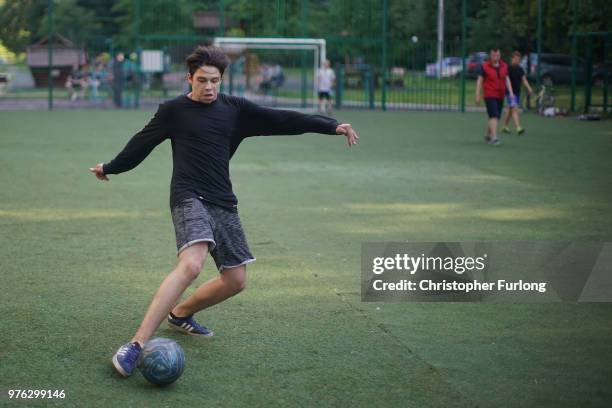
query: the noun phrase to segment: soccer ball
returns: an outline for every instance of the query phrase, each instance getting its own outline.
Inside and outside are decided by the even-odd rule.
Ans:
[[[138,365],[141,374],[150,382],[161,386],[170,384],[177,380],[183,372],[185,361],[185,356],[181,347],[173,340],[165,338],[154,338],[144,345]]]

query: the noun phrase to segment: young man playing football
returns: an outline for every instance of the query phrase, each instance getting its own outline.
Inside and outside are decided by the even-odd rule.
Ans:
[[[317,115],[309,115],[287,110],[279,110],[261,107],[243,98],[226,95],[219,92],[223,73],[230,62],[222,51],[213,47],[197,47],[186,60],[189,70],[187,78],[192,88],[191,92],[161,104],[152,120],[129,141],[123,150],[111,162],[101,163],[90,169],[99,180],[108,180],[108,175],[122,173],[133,169],[147,157],[156,146],[168,138],[172,141],[173,171],[171,184],[170,207],[176,235],[178,258],[176,267],[163,281],[154,296],[136,333],[129,342],[120,347],[112,359],[114,367],[122,376],[129,376],[136,366],[140,352],[164,319],[172,327],[193,335],[212,336],[212,331],[194,320],[194,314],[237,294],[244,289],[246,280],[246,265],[255,260],[249,249],[237,210],[237,199],[233,192],[229,172],[229,161],[242,141],[247,137],[263,135],[292,135],[310,132],[345,136],[349,147],[357,143],[359,138],[350,124],[340,124],[334,119]],[[181,295],[200,273],[209,252],[213,258],[219,271],[218,276],[205,282],[188,298],[177,304]]]

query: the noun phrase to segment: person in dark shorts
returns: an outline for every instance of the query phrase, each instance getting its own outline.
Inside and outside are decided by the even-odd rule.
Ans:
[[[318,94],[318,96],[322,103],[325,102],[322,100],[331,101],[331,91],[319,91]]]
[[[508,67],[506,63],[501,60],[501,54],[498,48],[494,48],[490,50],[489,59],[481,65],[476,86],[476,104],[479,105],[481,100],[481,88],[484,89],[484,97],[488,118],[487,128],[485,140],[488,144],[497,145],[500,143],[497,135],[497,124],[503,109],[503,101],[506,89],[512,97],[513,92],[508,75]]]
[[[263,135],[292,135],[310,132],[345,136],[349,147],[356,144],[359,138],[350,124],[339,124],[335,119],[318,115],[308,115],[293,111],[263,108],[245,99],[219,93],[223,73],[229,62],[227,56],[216,47],[197,47],[186,60],[189,72],[187,78],[192,88],[191,92],[161,104],[151,121],[130,140],[121,152],[110,162],[98,164],[90,169],[99,180],[108,180],[108,175],[126,172],[136,167],[163,141],[170,139],[172,147],[173,167],[170,196],[170,205],[176,236],[178,256],[177,266],[161,283],[134,337],[118,349],[112,360],[115,369],[123,376],[129,376],[134,370],[143,347],[165,318],[171,328],[193,335],[212,336],[212,331],[197,322],[192,315],[243,291],[246,279],[246,265],[256,260],[248,246],[238,213],[236,197],[233,192],[229,172],[229,162],[244,138]],[[183,302],[176,304],[182,294],[198,275],[209,252],[215,261],[219,275],[203,284]]]
[[[325,60],[317,74],[317,84],[319,104],[319,112],[325,112],[331,115],[332,111],[332,98],[331,96],[332,90],[335,84],[335,74],[332,68],[329,60]]]
[[[520,64],[521,60],[521,53],[518,51],[514,51],[512,55],[511,63],[508,69],[508,74],[514,95],[513,98],[507,91],[506,95],[508,107],[504,118],[502,132],[505,133],[510,133],[510,130],[508,126],[511,118],[514,122],[517,134],[522,135],[525,131],[525,129],[521,127],[519,116],[520,100],[521,86],[524,85],[527,89],[529,94],[532,94],[532,89],[528,81],[524,71]]]

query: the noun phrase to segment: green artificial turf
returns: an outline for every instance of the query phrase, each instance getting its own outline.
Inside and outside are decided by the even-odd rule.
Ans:
[[[349,151],[341,137],[317,135],[253,138],[245,141],[232,161],[231,169],[241,215],[256,262],[249,266],[246,292],[197,316],[217,333],[210,340],[183,336],[162,326],[156,335],[178,340],[187,355],[185,375],[176,383],[164,389],[152,387],[137,373],[130,379],[118,378],[109,362],[114,350],[132,336],[156,287],[175,264],[175,242],[168,206],[171,160],[169,142],[162,144],[137,169],[101,184],[86,169],[98,162],[111,159],[151,115],[149,111],[60,111],[52,112],[0,112],[0,275],[2,280],[0,348],[0,387],[5,395],[7,389],[64,389],[67,397],[61,403],[72,406],[273,406],[422,407],[479,406],[542,407],[609,406],[612,402],[612,304],[407,303],[361,303],[360,298],[360,251],[362,241],[463,241],[612,240],[612,124],[524,115],[525,136],[505,135],[499,147],[484,145],[484,114],[391,112],[337,112],[339,120],[354,123],[362,142]],[[210,259],[196,284],[216,274]]]

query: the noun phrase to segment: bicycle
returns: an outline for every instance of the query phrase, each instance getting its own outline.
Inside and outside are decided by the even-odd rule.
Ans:
[[[536,110],[539,115],[544,115],[546,110],[550,108],[554,108],[555,99],[553,90],[554,91],[552,86],[542,84],[540,91],[536,94]]]

